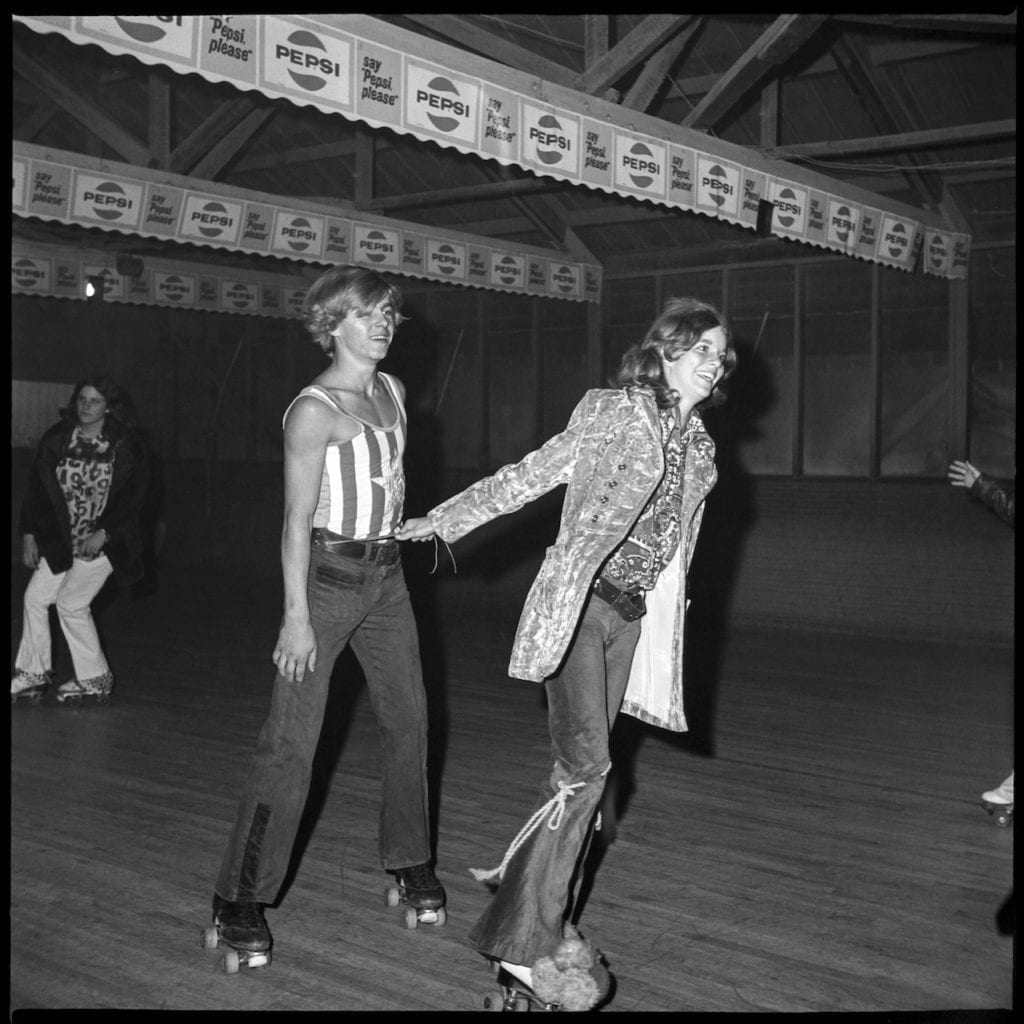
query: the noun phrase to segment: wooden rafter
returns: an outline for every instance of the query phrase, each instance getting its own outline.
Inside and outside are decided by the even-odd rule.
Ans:
[[[952,146],[975,142],[987,142],[1016,137],[1016,120],[1003,120],[955,127],[904,132],[894,134],[853,139],[824,141],[773,147],[766,150],[766,155],[776,158],[787,159],[810,156],[818,157],[857,154],[870,154],[898,150],[903,151],[940,146]]]
[[[784,65],[827,21],[829,16],[820,14],[806,15],[783,14],[778,17],[740,57],[719,81],[681,122],[686,128],[711,127],[719,121],[753,88]]]
[[[145,166],[150,158],[149,150],[140,140],[115,121],[99,106],[81,94],[81,89],[68,83],[52,71],[44,67],[16,47],[12,54],[12,68],[21,76],[85,127],[96,137],[112,149],[126,162]]]
[[[664,45],[669,37],[695,17],[694,15],[658,14],[649,16],[616,45],[586,69],[570,86],[582,92],[596,96],[613,85],[638,64]]]
[[[870,24],[903,30],[951,31],[958,34],[971,33],[1015,34],[1017,26],[1017,16],[1015,12],[1006,15],[990,14],[910,14],[906,15],[894,14],[865,15],[851,14],[835,14],[834,18],[845,22]]]
[[[192,173],[196,164],[200,161],[228,135],[248,115],[257,108],[248,94],[221,104],[170,154],[169,169],[175,173],[185,174]]]
[[[664,83],[674,64],[702,23],[702,19],[696,17],[692,22],[670,39],[664,46],[649,57],[633,85],[622,99],[622,106],[629,109],[646,111]]]
[[[839,37],[831,48],[841,72],[863,104],[868,115],[879,130],[888,133],[894,132],[907,133],[914,129],[902,102],[881,72],[873,66],[864,48],[847,37]],[[941,186],[933,185],[914,167],[914,157],[900,153],[894,159],[906,168],[905,173],[926,206],[936,206],[941,199]]]
[[[517,69],[555,83],[573,88],[577,76],[574,71],[510,42],[503,37],[480,28],[455,15],[443,14],[404,14],[404,18],[430,31],[453,41],[466,48]]]

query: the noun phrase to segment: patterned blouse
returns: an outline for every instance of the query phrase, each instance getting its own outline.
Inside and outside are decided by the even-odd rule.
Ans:
[[[57,466],[57,479],[66,501],[71,524],[72,549],[75,557],[81,557],[81,543],[95,531],[95,521],[105,509],[112,479],[114,450],[108,439],[101,434],[94,438],[85,437],[77,426],[72,434],[66,450]]]
[[[683,469],[685,460],[685,440],[682,435],[673,409],[660,409],[659,414],[664,448],[665,470],[662,480],[640,515],[630,534],[608,559],[602,573],[625,590],[649,590],[653,588],[661,571],[671,560],[679,544]]]

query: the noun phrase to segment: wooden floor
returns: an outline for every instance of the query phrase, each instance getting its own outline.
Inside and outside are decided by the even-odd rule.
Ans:
[[[105,602],[98,614],[119,685],[112,705],[71,710],[52,701],[11,709],[11,1009],[468,1011],[480,1009],[491,977],[464,937],[489,897],[467,869],[495,866],[528,812],[548,758],[541,688],[505,677],[508,650],[526,584],[495,587],[485,576],[433,577],[416,591],[432,710],[439,873],[449,892],[449,923],[407,932],[384,900],[376,837],[379,766],[375,724],[357,669],[343,656],[292,876],[278,908],[267,911],[276,946],[272,967],[229,977],[198,941],[249,752],[268,705],[280,601],[276,584],[167,572],[156,594]],[[694,637],[691,671],[693,732],[681,738],[621,720],[602,833],[581,888],[581,929],[604,950],[618,983],[606,1011],[730,1012],[974,1011],[1001,1019],[1014,1004],[1013,829],[999,829],[982,810],[977,796],[1008,773],[1012,760],[1012,650],[741,629]],[[25,575],[14,570],[12,638],[20,633],[17,602]]]

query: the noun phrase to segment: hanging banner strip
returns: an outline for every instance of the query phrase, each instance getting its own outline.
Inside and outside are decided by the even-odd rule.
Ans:
[[[364,15],[337,14],[283,15],[198,15],[14,16],[36,32],[57,32],[79,44],[95,43],[108,52],[251,90],[394,131],[578,185],[713,217],[750,229],[756,229],[759,202],[765,198],[777,203],[770,231],[775,235],[907,271],[915,271],[926,236],[950,257],[921,262],[926,272],[952,278],[965,276],[971,236],[953,233],[938,216],[850,186],[805,169],[543,80]]]
[[[298,275],[240,272],[208,264],[183,262],[145,257],[142,272],[136,277],[125,277],[116,270],[116,257],[104,251],[75,250],[15,239],[12,244],[11,293],[86,301],[86,284],[101,278],[103,291],[102,301],[210,312],[298,319],[311,281]]]
[[[553,259],[546,250],[524,247],[507,247],[470,236],[382,218],[346,219],[329,207],[310,204],[301,209],[276,197],[209,182],[199,189],[195,179],[14,142],[12,160],[12,209],[15,214],[105,230],[322,265],[361,264],[387,272],[465,286],[577,301],[599,302],[602,276],[600,266]]]

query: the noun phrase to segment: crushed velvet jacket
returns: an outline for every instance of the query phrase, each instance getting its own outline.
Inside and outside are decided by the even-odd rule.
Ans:
[[[594,579],[608,556],[626,537],[663,476],[664,460],[657,409],[652,392],[645,389],[589,390],[573,412],[565,430],[515,464],[507,465],[427,513],[438,536],[452,542],[489,520],[514,511],[560,484],[567,484],[559,531],[529,592],[517,630],[509,667],[509,676],[541,682],[555,673],[565,656]],[[683,634],[686,603],[686,578],[703,514],[704,501],[717,479],[714,444],[698,414],[692,413],[683,435],[686,448],[681,507],[680,542],[676,555],[647,596],[647,607],[622,710],[647,722],[676,731],[687,730],[683,707]]]

